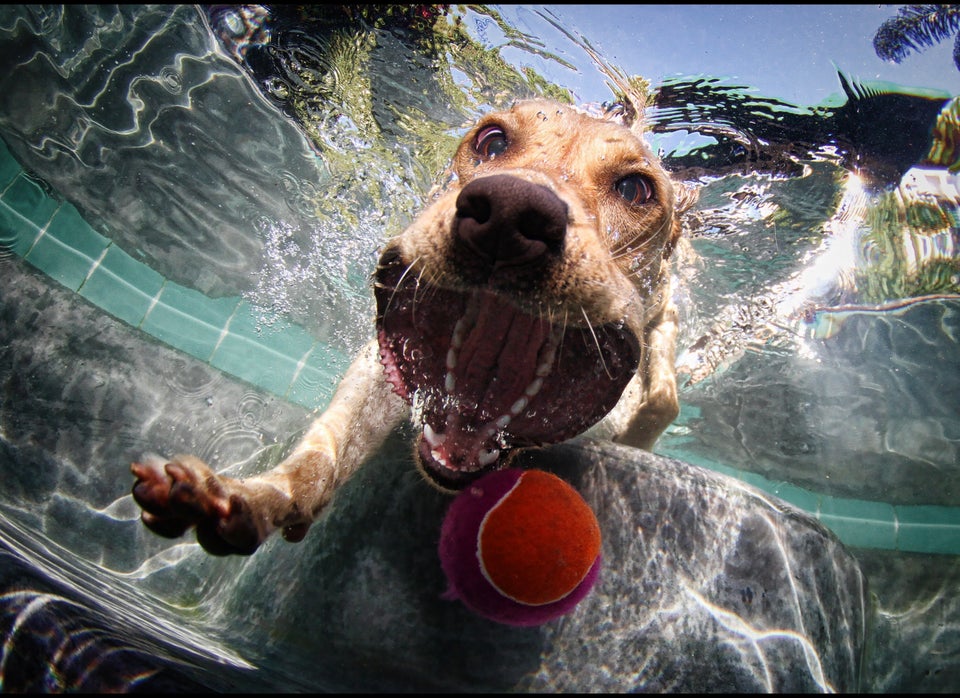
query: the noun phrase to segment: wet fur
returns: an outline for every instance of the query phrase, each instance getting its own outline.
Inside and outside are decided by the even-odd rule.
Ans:
[[[592,116],[567,106],[535,99],[482,118],[464,138],[452,162],[452,182],[434,198],[407,230],[387,243],[384,255],[402,259],[409,273],[437,285],[456,287],[464,281],[453,263],[449,231],[456,216],[456,196],[472,180],[502,173],[547,187],[566,204],[569,214],[563,256],[550,267],[550,276],[527,293],[518,293],[514,301],[531,312],[548,314],[554,322],[580,326],[622,321],[641,342],[640,366],[613,410],[589,432],[648,450],[678,412],[674,359],[678,315],[671,299],[668,259],[679,238],[678,210],[690,205],[683,189],[679,197],[672,182],[642,138],[641,125],[626,126],[614,118]],[[290,455],[271,471],[242,481],[219,475],[194,456],[150,457],[132,465],[135,498],[142,508],[143,524],[161,535],[176,538],[195,525],[199,542],[212,554],[251,554],[272,532],[280,530],[287,540],[298,542],[347,478],[380,446],[393,428],[410,415],[410,408],[385,379],[376,339],[363,348],[345,374],[326,411],[316,419]],[[627,206],[614,188],[628,174],[643,174],[654,189],[654,198],[641,206]],[[475,136],[494,123],[510,135],[509,149],[493,158],[477,157]]]

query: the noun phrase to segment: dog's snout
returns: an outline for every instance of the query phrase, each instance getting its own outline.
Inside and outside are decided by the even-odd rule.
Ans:
[[[533,265],[561,252],[568,216],[567,206],[555,193],[545,186],[527,181],[511,175],[493,175],[473,180],[464,187],[457,198],[454,234],[457,241],[484,263],[493,267]]]

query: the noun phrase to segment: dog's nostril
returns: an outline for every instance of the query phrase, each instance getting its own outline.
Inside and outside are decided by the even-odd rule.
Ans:
[[[519,265],[543,260],[549,253],[560,254],[565,234],[568,214],[566,204],[547,187],[508,175],[494,175],[474,180],[464,187],[456,201],[457,215],[454,234],[467,250],[490,264]]]
[[[484,192],[478,192],[465,196],[462,192],[457,201],[457,214],[458,218],[468,218],[472,219],[478,223],[483,224],[489,221],[491,213],[491,204],[489,199]]]

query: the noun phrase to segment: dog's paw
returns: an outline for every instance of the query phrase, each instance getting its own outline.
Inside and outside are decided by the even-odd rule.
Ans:
[[[192,526],[196,527],[197,540],[204,549],[213,555],[252,554],[263,541],[250,507],[240,494],[229,491],[230,480],[218,476],[203,462],[193,456],[178,456],[169,461],[156,456],[149,456],[131,465],[131,471],[136,479],[132,491],[134,499],[142,509],[141,520],[151,531],[171,539],[181,536]]]

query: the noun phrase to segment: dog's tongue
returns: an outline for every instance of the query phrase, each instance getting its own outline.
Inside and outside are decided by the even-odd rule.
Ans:
[[[426,401],[423,417],[425,434],[423,452],[447,467],[470,470],[488,465],[494,461],[512,422],[522,419],[531,400],[535,399],[545,376],[552,368],[555,343],[551,341],[551,327],[548,322],[520,312],[491,293],[477,293],[470,297],[463,315],[455,325],[445,360],[444,399]]]
[[[418,448],[422,461],[448,473],[469,474],[496,464],[504,448],[555,443],[583,432],[612,408],[636,369],[640,349],[633,335],[611,325],[584,328],[554,326],[544,317],[524,312],[490,289],[462,292],[427,286],[412,278],[404,283],[405,266],[382,264],[375,289],[378,308],[377,323],[381,357],[386,376],[399,395],[412,404],[415,419],[423,428]]]
[[[459,398],[460,415],[486,421],[495,419],[508,411],[513,404],[507,401],[520,399],[526,390],[533,383],[541,352],[550,335],[550,324],[520,312],[497,300],[492,294],[481,294],[476,312],[470,312],[463,318],[461,328],[465,335],[458,351],[456,329],[447,363],[448,372],[456,379],[453,394]]]

